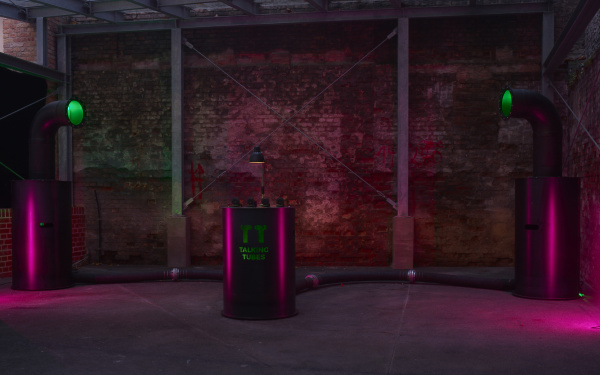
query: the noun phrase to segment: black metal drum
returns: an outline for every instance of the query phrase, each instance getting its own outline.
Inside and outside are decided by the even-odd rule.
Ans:
[[[223,287],[224,305],[222,313],[226,317],[240,319],[273,319],[289,317],[297,314],[295,302],[295,209],[291,207],[265,208],[243,208],[223,208]]]
[[[71,187],[70,182],[50,180],[24,180],[12,182],[12,265],[13,269],[12,288],[19,290],[45,290],[65,288],[72,286],[72,228]]]

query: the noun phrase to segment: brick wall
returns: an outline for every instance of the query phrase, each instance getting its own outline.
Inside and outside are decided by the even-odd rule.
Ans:
[[[600,151],[580,126],[578,120],[573,116],[569,115],[564,123],[564,129],[566,168],[565,175],[579,177],[581,181],[581,272],[584,291],[588,292],[593,289],[597,293],[600,289],[600,157]],[[591,44],[584,46],[590,52],[590,58],[582,62],[576,74],[569,77],[568,98],[569,104],[596,143],[600,143],[600,99],[597,94],[600,87],[600,69],[598,44],[595,35],[598,29],[598,17],[588,26],[586,41]]]
[[[11,209],[0,209],[0,278],[5,277],[10,277],[12,274],[12,232]],[[73,263],[77,262],[85,258],[86,253],[85,242],[85,213],[83,207],[73,207],[72,212],[72,259]]]
[[[36,62],[36,38],[35,23],[30,23],[8,19],[3,19],[2,25],[4,36],[4,53],[32,62]]]
[[[7,277],[11,275],[12,269],[12,254],[11,213],[11,209],[0,209],[0,277]]]
[[[539,89],[540,66],[541,16],[533,15],[411,20],[410,51],[410,209],[416,220],[416,265],[511,265],[514,248],[514,179],[531,175],[531,127],[522,120],[501,121],[497,114],[497,101],[503,86]],[[106,262],[165,263],[166,219],[170,214],[170,33],[154,32],[72,37],[74,93],[88,104],[90,119],[85,131],[74,132],[76,202],[87,211],[88,248]],[[185,198],[190,197],[221,175],[185,213],[192,218],[192,255],[194,263],[219,262],[222,248],[221,209],[234,197],[259,199],[261,169],[244,161],[231,165],[282,123],[280,118],[194,52],[185,47]],[[261,145],[266,157],[265,193],[272,201],[281,194],[297,211],[297,260],[299,264],[347,265],[388,265],[390,260],[390,221],[396,212],[375,192],[335,162],[292,127],[285,124]],[[186,30],[184,35],[194,46],[285,117],[299,109],[392,32],[396,22],[364,22],[283,26]],[[396,200],[396,40],[384,43],[373,55],[293,118],[292,123],[315,138],[326,149],[392,200]]]
[[[76,204],[86,207],[87,238],[86,246],[94,260],[109,263],[166,264],[166,218],[170,215],[171,185],[170,37],[169,32],[151,32],[147,33],[115,34],[72,38],[74,94],[86,105],[89,117],[84,128],[73,132],[74,146],[74,192]]]
[[[415,218],[415,261],[416,265],[477,266],[507,266],[513,264],[514,242],[514,179],[532,175],[532,132],[528,123],[518,120],[502,121],[497,114],[499,95],[504,85],[520,88],[539,89],[540,68],[541,16],[535,16],[491,17],[425,20],[411,20],[410,25],[410,208]]]

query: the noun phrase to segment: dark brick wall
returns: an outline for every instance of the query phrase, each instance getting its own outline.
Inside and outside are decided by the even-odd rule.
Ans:
[[[525,121],[512,119],[508,121],[500,120],[497,112],[499,95],[503,87],[509,83],[512,87],[539,89],[541,41],[541,17],[537,16],[491,17],[425,20],[410,20],[410,203],[415,219],[415,264],[420,265],[436,265],[459,266],[471,265],[504,266],[512,264],[514,248],[514,178],[531,176],[531,128]]]
[[[568,115],[568,120],[564,123],[566,168],[565,175],[579,177],[581,181],[581,272],[584,290],[588,291],[591,286],[596,292],[600,291],[600,220],[600,152],[583,129],[575,117]],[[593,57],[586,61],[578,76],[569,89],[569,104],[584,126],[598,144],[600,141],[600,99],[597,94],[600,86],[599,78],[600,72],[600,64],[598,60],[598,51]]]
[[[168,33],[155,32],[79,37],[72,37],[74,94],[86,104],[89,117],[84,128],[73,132],[75,200],[86,207],[86,223],[89,234],[85,243],[93,259],[109,263],[159,264],[166,263],[166,219],[170,214],[171,175],[170,38]]]
[[[364,63],[357,67],[276,132],[261,145],[267,159],[265,180],[266,194],[272,201],[279,195],[296,208],[296,247],[298,264],[386,265],[391,261],[388,243],[389,221],[395,211],[370,188],[329,157],[291,125],[308,134],[338,159],[383,193],[395,199],[395,106],[396,96],[395,39],[381,46]],[[382,23],[311,25],[186,31],[186,38],[200,51],[214,61],[285,118],[300,109],[380,42],[395,28],[395,23]],[[204,186],[282,124],[282,119],[195,53],[187,50],[185,56],[186,96],[186,165],[196,170],[202,166]],[[249,165],[246,157],[205,192],[199,202],[185,213],[192,217],[192,254],[195,259],[219,259],[222,251],[220,207],[229,203],[232,197],[259,199],[261,166]],[[188,173],[186,196],[192,196],[191,173]]]
[[[531,175],[531,129],[523,120],[501,121],[497,115],[497,102],[501,89],[508,83],[515,87],[539,88],[541,21],[540,15],[473,18],[410,20],[410,209],[416,220],[416,265],[512,265],[514,242],[514,178]],[[169,32],[72,37],[74,93],[87,103],[90,116],[87,128],[74,133],[76,202],[86,206],[87,246],[92,255],[109,262],[158,263],[166,262],[166,219],[170,214],[170,109]],[[280,125],[283,121],[199,55],[185,47],[185,198],[189,198],[220,176],[184,213],[192,218],[192,255],[194,263],[218,263],[221,256],[221,209],[234,197],[259,199],[261,168],[239,159]],[[261,144],[267,159],[265,181],[267,196],[273,201],[278,195],[297,208],[297,264],[350,265],[388,265],[391,259],[390,222],[396,211],[369,187],[339,165],[290,125],[283,125]],[[184,31],[187,40],[284,117],[294,113],[385,38],[395,28],[395,22],[362,22]],[[396,200],[396,39],[387,42],[290,121],[385,195]]]

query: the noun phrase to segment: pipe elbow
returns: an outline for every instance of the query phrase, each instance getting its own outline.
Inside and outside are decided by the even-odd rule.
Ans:
[[[533,131],[533,177],[557,177],[562,176],[562,123],[559,115],[555,107],[551,101],[540,93],[534,91],[522,89],[512,89],[507,87],[503,93],[500,102],[500,109],[502,117],[505,119],[512,117],[526,119],[530,124]]]

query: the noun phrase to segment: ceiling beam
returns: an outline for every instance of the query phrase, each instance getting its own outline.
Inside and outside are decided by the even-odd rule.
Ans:
[[[427,7],[411,8],[346,11],[337,11],[243,16],[202,17],[176,21],[141,21],[110,25],[100,24],[62,25],[61,32],[65,34],[91,34],[115,32],[125,32],[169,29],[175,27],[180,27],[185,29],[219,27],[228,27],[262,25],[293,24],[324,22],[362,21],[373,20],[385,20],[401,18],[429,18],[518,14],[545,13],[551,8],[548,2],[543,3],[523,3],[503,5],[444,7]]]
[[[119,22],[124,21],[123,16],[119,13],[114,12],[112,13],[105,13],[93,14],[88,6],[83,2],[79,0],[32,0],[33,2],[48,6],[50,7],[62,9],[66,11],[110,22]]]
[[[71,15],[75,15],[76,13],[68,11],[63,9],[44,6],[39,7],[32,7],[27,9],[27,17],[30,19],[44,18],[53,17],[67,16]]]
[[[579,39],[600,8],[600,0],[581,0],[571,16],[568,22],[548,56],[544,63],[544,74],[551,74],[563,63],[570,52],[573,46]]]
[[[123,1],[95,2],[90,2],[91,7],[91,11],[94,13],[106,12],[119,11],[131,10],[142,9],[145,7],[143,6],[129,1],[121,0]]]
[[[402,7],[401,0],[389,0],[389,1],[393,8],[394,8],[398,9]]]
[[[12,4],[0,3],[0,17],[23,21],[27,21],[26,13],[24,9],[13,5]]]
[[[241,11],[245,14],[250,15],[254,15],[258,12],[256,12],[257,6],[254,2],[253,0],[218,0],[221,2],[231,7]]]
[[[0,66],[25,73],[31,75],[56,82],[61,83],[65,83],[65,73],[52,69],[9,55],[0,52]]]
[[[144,8],[159,12],[171,17],[178,18],[190,18],[190,10],[181,6],[164,6],[166,7],[159,6],[159,2],[155,0],[127,0],[133,4],[139,5]]]
[[[328,0],[306,0],[310,5],[318,11],[327,11],[328,9]]]

